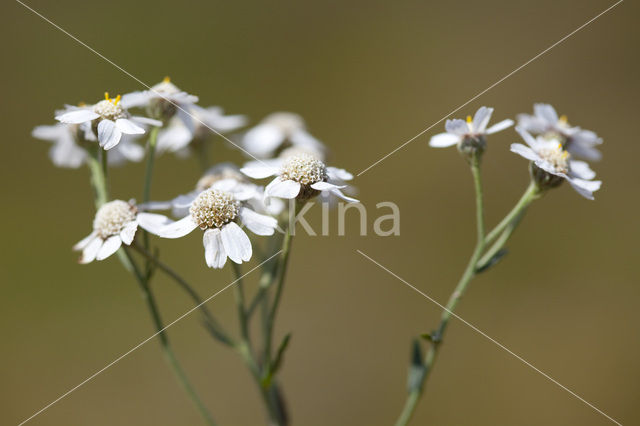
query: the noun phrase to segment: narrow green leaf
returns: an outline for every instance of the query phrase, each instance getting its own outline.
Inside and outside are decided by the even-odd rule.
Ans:
[[[508,250],[505,248],[500,250],[493,256],[484,264],[479,266],[476,270],[476,273],[481,273],[487,270],[496,264],[507,254],[508,254]]]

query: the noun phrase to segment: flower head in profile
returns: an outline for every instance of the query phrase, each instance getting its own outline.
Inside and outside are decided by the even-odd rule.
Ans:
[[[85,264],[97,260],[102,260],[110,256],[118,250],[122,244],[129,245],[133,242],[139,223],[139,219],[145,219],[145,223],[154,229],[166,222],[166,217],[144,213],[138,213],[138,209],[134,203],[120,200],[115,200],[106,203],[98,209],[93,222],[93,232],[76,244],[72,249],[83,252],[79,262]]]
[[[601,154],[595,147],[602,144],[602,139],[597,134],[592,131],[582,129],[576,126],[570,126],[566,116],[559,116],[553,106],[549,104],[538,103],[534,105],[534,115],[524,114],[518,115],[518,127],[526,131],[535,135],[544,135],[561,137],[564,143],[564,147],[573,155],[588,160],[597,160],[601,159]]]
[[[543,189],[558,186],[565,180],[581,195],[588,199],[593,199],[593,193],[601,187],[601,181],[594,181],[595,174],[586,162],[573,160],[570,153],[564,148],[560,140],[556,138],[547,138],[540,136],[536,138],[523,129],[516,128],[528,146],[517,143],[511,144],[511,151],[531,161],[532,165],[532,175],[539,187]]]
[[[260,179],[275,176],[272,182],[265,187],[265,198],[274,197],[286,199],[296,199],[300,201],[305,201],[323,193],[329,193],[349,202],[359,202],[355,199],[347,196],[340,190],[346,187],[343,183],[352,179],[353,175],[345,170],[333,167],[328,167],[314,155],[303,153],[289,156],[281,157],[276,161],[260,164],[253,162],[248,166],[242,168],[241,172],[250,177]]]
[[[38,139],[53,142],[48,154],[55,166],[65,168],[78,168],[86,163],[87,159],[87,152],[77,140],[79,129],[79,125],[58,123],[54,125],[43,125],[35,127],[32,132],[32,136]],[[110,150],[110,154],[108,157],[108,165],[113,166],[122,165],[128,161],[135,162],[141,161],[144,156],[144,149],[139,145],[134,142],[135,136],[123,135],[120,143]]]
[[[316,153],[324,154],[325,149],[324,145],[309,133],[306,129],[304,121],[299,115],[288,112],[277,112],[269,115],[263,119],[261,123],[247,131],[243,138],[242,143],[244,149],[254,156],[260,158],[266,158],[274,156],[280,148],[284,148],[288,146],[295,146],[305,148]]]
[[[227,257],[237,264],[249,261],[252,255],[252,247],[249,238],[239,224],[246,226],[250,231],[257,235],[272,235],[277,227],[277,222],[275,218],[257,213],[246,205],[241,197],[222,190],[211,188],[201,192],[190,203],[188,213],[185,217],[177,221],[158,227],[154,225],[162,221],[156,217],[165,217],[155,214],[148,216],[154,221],[146,229],[162,238],[179,238],[188,234],[197,228],[204,230],[203,239],[205,254],[205,261],[210,268],[222,268],[226,262]],[[146,217],[140,226],[147,226]]]
[[[168,120],[176,114],[182,117],[186,123],[190,118],[187,112],[192,106],[198,102],[198,97],[183,91],[170,81],[170,77],[165,77],[161,82],[154,85],[148,90],[134,92],[124,95],[122,99],[123,103],[129,108],[136,107],[141,107],[146,108],[152,117],[164,120]]]
[[[54,117],[59,121],[66,124],[77,124],[84,131],[86,139],[95,139],[96,136],[101,147],[106,150],[113,149],[120,141],[123,134],[136,135],[145,133],[145,129],[138,124],[162,125],[158,121],[149,119],[145,117],[131,116],[121,101],[121,97],[110,98],[108,93],[105,93],[105,99],[91,106],[73,107],[69,107]]]
[[[510,119],[506,119],[495,124],[488,128],[487,127],[493,112],[493,108],[483,107],[478,108],[473,118],[469,115],[466,120],[458,119],[447,120],[445,124],[446,132],[431,137],[429,144],[432,147],[442,148],[456,145],[461,149],[468,145],[477,145],[483,149],[486,142],[486,136],[501,131],[511,126],[515,123]]]
[[[202,141],[213,132],[222,133],[231,132],[245,125],[247,120],[244,115],[225,115],[223,109],[219,107],[215,107],[203,108],[197,105],[191,105],[187,110],[190,115],[186,115],[175,116],[170,119],[166,127],[159,132],[157,146],[157,152],[171,152],[176,153],[181,156],[187,156],[190,152],[189,147],[192,142]]]

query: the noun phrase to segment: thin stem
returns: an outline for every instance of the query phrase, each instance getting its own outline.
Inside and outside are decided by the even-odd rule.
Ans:
[[[537,185],[532,181],[527,189],[515,206],[493,230],[488,233],[485,239],[485,244],[489,244],[499,236],[531,203],[531,202],[540,197],[541,193]]]
[[[234,345],[233,339],[226,333],[209,310],[203,300],[193,287],[183,278],[176,272],[167,265],[151,254],[135,241],[132,246],[135,250],[152,263],[173,280],[189,295],[203,315],[206,322],[205,327],[219,340],[223,343],[230,346]]]
[[[240,265],[236,264],[235,262],[231,262],[236,282],[234,289],[235,296],[241,335],[243,343],[247,345],[248,350],[251,351],[247,314],[245,307],[245,302],[244,289],[241,269]]]
[[[90,178],[91,184],[94,190],[94,197],[96,209],[98,209],[108,201],[108,195],[105,171],[100,159],[101,155],[98,147],[91,147],[87,149],[89,155],[87,163],[90,173]],[[106,159],[106,155],[102,157]]]
[[[133,269],[141,290],[144,299],[151,314],[153,322],[158,334],[162,351],[167,361],[172,368],[178,380],[200,413],[207,424],[213,426],[216,424],[208,410],[189,381],[184,371],[178,361],[172,349],[161,318],[155,298],[148,284],[148,280],[136,265],[127,248],[123,248],[126,256]]]
[[[159,127],[153,126],[150,131],[147,149],[147,158],[143,191],[143,196],[142,201],[146,204],[150,199],[154,162],[155,162],[155,154]]]
[[[424,385],[429,376],[437,357],[438,351],[451,316],[451,314],[464,294],[467,287],[471,280],[475,275],[476,269],[476,265],[485,247],[484,226],[483,195],[479,159],[476,155],[471,160],[471,169],[474,180],[476,199],[477,239],[476,246],[464,272],[454,291],[451,295],[446,306],[441,315],[440,323],[437,329],[432,336],[432,343],[425,357],[424,364],[424,374],[420,383],[415,388],[411,389],[408,396],[403,409],[396,423],[396,426],[405,426],[410,420],[413,414],[418,401],[423,391]]]

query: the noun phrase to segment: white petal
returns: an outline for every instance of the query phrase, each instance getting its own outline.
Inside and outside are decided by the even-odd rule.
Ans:
[[[261,179],[279,174],[279,168],[272,166],[267,164],[267,165],[262,164],[260,165],[253,165],[249,167],[244,167],[240,169],[242,173],[252,178],[257,179]]]
[[[324,151],[324,145],[310,134],[303,130],[298,130],[293,132],[290,136],[291,141],[294,145],[315,151]]]
[[[121,106],[126,109],[137,107],[146,106],[149,101],[153,96],[152,92],[146,91],[138,91],[126,94],[122,96],[120,103]]]
[[[284,134],[277,126],[269,124],[259,124],[246,133],[243,139],[243,144],[245,149],[254,154],[259,156],[266,155],[275,150],[278,146],[284,142],[285,136]]]
[[[61,138],[65,133],[69,134],[68,126],[59,123],[55,125],[44,125],[36,126],[32,131],[31,135],[35,138],[44,140],[55,141]]]
[[[124,229],[120,232],[120,237],[123,243],[127,245],[131,244],[133,240],[138,227],[138,225],[137,221],[132,221],[125,225]]]
[[[187,146],[193,140],[193,135],[186,126],[181,124],[179,125],[173,125],[159,132],[157,144],[157,148],[159,152],[169,151],[174,152]]]
[[[198,227],[197,225],[190,215],[163,227],[158,235],[164,238],[179,238],[184,236],[188,234]]]
[[[162,127],[163,124],[162,121],[156,120],[151,118],[140,116],[132,116],[130,120],[140,123],[157,127]]]
[[[572,160],[569,162],[571,174],[578,178],[583,179],[589,180],[593,179],[597,174],[592,170],[587,163],[583,161]]]
[[[300,192],[301,188],[301,184],[297,182],[290,180],[282,180],[278,177],[271,182],[265,189],[265,197],[276,197],[288,199],[292,199],[298,196]]]
[[[160,235],[164,227],[165,227],[173,222],[167,217],[163,215],[151,213],[144,212],[140,212],[137,216],[137,221],[138,225],[147,231],[155,235]]]
[[[113,121],[105,119],[100,121],[98,125],[98,140],[100,145],[103,149],[108,150],[112,148],[117,145],[121,138],[122,134]]]
[[[252,232],[257,235],[261,235],[265,236],[274,234],[274,230],[279,225],[275,218],[265,215],[259,214],[248,208],[242,207],[239,212],[242,223]]]
[[[536,140],[530,133],[523,129],[519,127],[516,127],[516,130],[527,144],[528,145],[533,148],[535,148],[538,144]]]
[[[346,185],[335,185],[328,182],[317,182],[313,184],[310,186],[314,189],[321,191],[325,190],[342,189],[346,187]]]
[[[510,119],[506,119],[493,125],[486,130],[486,134],[492,134],[503,130],[507,128],[512,126],[514,123],[514,121]]]
[[[128,119],[117,119],[115,123],[117,128],[124,134],[141,134],[145,133],[145,129],[137,125],[132,121]]]
[[[442,133],[432,136],[429,143],[429,146],[439,148],[453,146],[460,142],[461,138],[457,135],[452,133]]]
[[[567,177],[567,179],[571,185],[579,194],[588,199],[593,200],[593,192],[594,192],[600,189],[602,182],[600,181],[594,181],[579,179],[577,178]]]
[[[104,243],[98,252],[96,256],[97,261],[103,260],[111,255],[117,251],[122,245],[122,241],[119,235],[115,235],[117,236],[112,236],[105,240]]]
[[[93,239],[97,237],[97,233],[94,231],[86,237],[77,243],[73,246],[73,250],[82,250],[89,245],[89,244]]]
[[[327,167],[327,174],[330,179],[334,179],[344,181],[348,181],[353,179],[353,175],[347,171],[343,169],[332,167]]]
[[[474,133],[484,133],[493,112],[493,108],[483,106],[478,109],[475,114],[472,123]]]
[[[541,160],[537,153],[534,152],[531,148],[519,143],[511,144],[510,149],[513,152],[531,161],[536,161]]]
[[[343,193],[338,189],[334,189],[330,191],[331,193],[348,202],[359,203],[359,200],[356,199],[348,196]]]
[[[216,228],[217,229],[208,229],[203,236],[203,243],[205,251],[205,260],[208,266],[212,268],[222,268],[226,262],[227,256],[222,242],[220,230]]]
[[[229,222],[228,224],[224,225],[221,231],[221,237],[224,248],[229,258],[236,263],[242,263],[242,261],[249,261],[252,254],[252,248],[250,240],[244,231],[234,222]]]
[[[534,114],[538,117],[542,119],[549,125],[556,125],[558,121],[558,116],[556,110],[549,104],[545,104],[539,103],[534,105]]]
[[[93,120],[101,116],[100,115],[90,110],[86,109],[81,109],[77,110],[71,111],[55,117],[59,121],[64,123],[73,124],[77,124]]]
[[[80,261],[80,263],[84,264],[92,262],[95,259],[98,252],[101,248],[103,244],[103,240],[99,237],[95,237],[84,249]]]

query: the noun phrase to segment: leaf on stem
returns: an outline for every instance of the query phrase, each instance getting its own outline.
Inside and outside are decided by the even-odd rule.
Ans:
[[[411,362],[409,368],[407,382],[408,393],[421,389],[426,371],[423,361],[423,355],[419,340],[414,338],[412,345]]]
[[[291,337],[291,333],[288,333],[283,339],[278,348],[274,361],[272,362],[268,372],[262,380],[263,386],[268,387],[270,384],[273,377],[277,372],[281,366],[285,350],[287,349]]]
[[[484,272],[490,268],[495,265],[507,254],[508,254],[508,249],[504,248],[500,250],[495,254],[487,261],[483,264],[477,267],[476,272],[476,273],[480,273]]]

